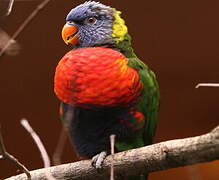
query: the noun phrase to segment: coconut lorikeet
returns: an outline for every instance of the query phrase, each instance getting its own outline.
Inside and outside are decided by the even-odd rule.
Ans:
[[[66,23],[62,30],[62,37],[66,44],[73,45],[73,49],[64,56],[59,63],[56,69],[54,87],[57,97],[61,100],[60,113],[62,119],[70,119],[69,123],[67,127],[74,147],[79,157],[85,158],[89,158],[93,157],[94,167],[99,168],[102,162],[100,159],[105,157],[110,148],[109,137],[112,133],[116,135],[116,142],[115,146],[117,151],[122,151],[148,145],[152,143],[156,128],[159,102],[159,88],[154,74],[136,55],[131,45],[131,39],[124,21],[121,17],[121,12],[115,9],[97,2],[89,1],[76,7],[70,11],[66,18]],[[72,112],[72,116],[68,116],[68,112]]]

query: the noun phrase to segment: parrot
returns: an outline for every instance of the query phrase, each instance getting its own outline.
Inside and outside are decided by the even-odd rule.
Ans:
[[[92,165],[97,169],[101,168],[107,155],[110,154],[110,143],[109,139],[110,135],[115,135],[116,139],[115,144],[115,151],[120,152],[152,144],[155,134],[158,119],[159,103],[160,99],[159,88],[154,72],[142,61],[137,57],[132,46],[131,36],[129,35],[127,26],[119,11],[111,7],[95,1],[87,1],[70,10],[66,18],[66,22],[62,29],[62,38],[66,44],[71,46],[72,49],[63,56],[56,67],[54,81],[54,91],[56,95],[61,102],[60,107],[60,116],[65,125],[74,149],[80,159],[92,159]],[[147,176],[147,172],[144,175],[124,177],[124,179],[140,179]]]

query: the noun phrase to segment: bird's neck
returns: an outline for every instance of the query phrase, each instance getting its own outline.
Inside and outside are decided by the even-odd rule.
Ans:
[[[120,43],[116,43],[115,46],[116,50],[117,49],[122,53],[128,58],[133,58],[137,57],[135,53],[134,52],[133,48],[132,47],[131,41],[131,37],[128,33],[124,36],[124,40],[119,42]]]
[[[132,47],[131,40],[131,36],[127,33],[123,36],[123,40],[121,41],[117,41],[115,40],[114,42],[110,43],[97,44],[92,46],[93,47],[102,47],[111,48],[119,51],[123,54],[128,58],[135,58],[137,57]],[[85,48],[79,45],[73,48],[75,49],[80,48]]]

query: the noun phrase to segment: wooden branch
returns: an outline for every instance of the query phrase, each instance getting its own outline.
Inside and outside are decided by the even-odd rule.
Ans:
[[[22,164],[13,156],[7,152],[4,144],[3,138],[1,132],[1,128],[0,131],[0,159],[3,159],[8,160],[14,163],[18,169],[24,172],[25,173],[28,180],[31,180],[30,174],[27,168]]]
[[[188,138],[168,141],[140,148],[118,153],[113,155],[113,162],[115,174],[117,177],[123,175],[135,175],[140,174],[146,172],[152,172],[194,164],[198,163],[211,161],[219,159],[219,126],[207,134],[199,136]],[[56,166],[48,168],[31,171],[31,176],[33,180],[37,179],[46,180],[45,172],[48,171],[57,179],[63,179],[67,180],[72,179],[81,179],[85,180],[94,179],[109,179],[112,157],[111,155],[106,158],[103,165],[103,169],[101,173],[98,173],[91,165],[91,160],[86,160],[73,163]],[[22,180],[26,179],[25,175],[21,174],[7,179],[8,180]]]
[[[11,44],[12,42],[13,44],[14,38],[15,40],[25,28],[33,19],[38,13],[41,10],[51,1],[49,0],[45,0],[41,2],[36,8],[24,21],[15,32],[12,36],[11,39],[8,40],[6,44],[4,44],[4,45],[0,52],[0,57],[1,57]]]

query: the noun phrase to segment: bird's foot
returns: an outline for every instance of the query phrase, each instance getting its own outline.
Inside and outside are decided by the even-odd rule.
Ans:
[[[107,155],[107,152],[106,151],[102,151],[102,152],[94,156],[91,161],[93,167],[99,170],[103,167],[102,166],[103,162]]]

